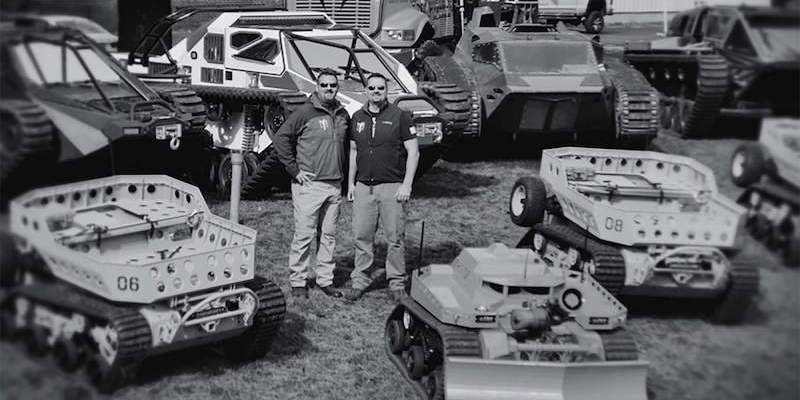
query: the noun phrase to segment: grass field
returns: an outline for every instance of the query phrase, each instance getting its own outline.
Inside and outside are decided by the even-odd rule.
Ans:
[[[137,380],[115,394],[114,398],[129,399],[155,398],[182,399],[415,399],[410,387],[395,373],[382,348],[383,322],[392,306],[386,289],[377,289],[354,305],[324,297],[318,290],[312,292],[312,298],[303,308],[290,301],[287,318],[270,352],[263,360],[234,366],[210,348],[194,349],[149,360],[144,365]],[[747,241],[741,252],[761,259],[761,297],[755,310],[738,326],[714,325],[692,310],[671,311],[662,304],[633,304],[628,328],[638,341],[643,357],[650,361],[648,392],[651,399],[797,399],[800,395],[798,380],[800,373],[800,272],[783,266],[759,244]],[[464,246],[484,246],[497,241],[513,246],[526,231],[512,224],[506,213],[508,192],[517,177],[537,171],[537,159],[499,160],[466,163],[440,162],[416,184],[407,231],[407,259],[410,267],[416,264],[420,220],[425,220],[424,263],[450,261]],[[32,359],[15,344],[0,343],[0,399],[69,399],[102,398],[79,376],[62,373],[49,358]],[[277,281],[288,294],[287,252],[292,233],[291,202],[288,194],[278,194],[269,200],[244,202],[241,213],[245,224],[258,229],[257,272]],[[731,184],[725,170],[736,140],[683,141],[668,137],[657,140],[672,151],[687,153],[715,169],[722,192],[734,198],[740,190]],[[337,234],[336,285],[345,285],[353,263],[350,204],[344,204]],[[227,202],[213,203],[214,211],[227,216]],[[384,249],[379,254],[379,263],[383,260]]]

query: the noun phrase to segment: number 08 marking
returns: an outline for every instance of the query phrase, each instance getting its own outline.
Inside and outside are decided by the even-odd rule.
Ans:
[[[621,219],[614,219],[610,217],[607,217],[605,221],[605,228],[608,230],[613,230],[619,232],[623,231],[623,220]]]
[[[129,290],[130,291],[138,291],[139,287],[138,278],[136,277],[131,277],[119,276],[117,282],[118,286],[118,290],[123,291]]]

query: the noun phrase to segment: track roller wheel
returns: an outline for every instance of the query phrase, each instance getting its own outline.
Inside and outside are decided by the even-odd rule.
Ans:
[[[126,375],[124,370],[119,365],[109,365],[101,355],[97,354],[90,358],[87,367],[87,372],[90,382],[102,393],[110,393],[124,385]]]
[[[401,322],[397,320],[390,320],[387,324],[385,330],[385,336],[389,346],[392,353],[397,354],[401,352],[406,346],[406,333],[403,327]]]
[[[537,177],[521,177],[513,185],[509,199],[509,212],[512,222],[519,226],[530,227],[543,221],[545,209],[547,192],[543,181]]]
[[[57,365],[66,371],[71,372],[76,370],[82,364],[83,358],[83,353],[80,347],[71,340],[62,338],[57,340],[53,349],[53,355]]]
[[[426,367],[425,362],[425,355],[423,347],[419,345],[412,345],[409,349],[405,356],[405,365],[410,377],[414,380],[419,380],[424,375]]]
[[[445,396],[445,381],[442,367],[437,367],[436,369],[426,376],[422,378],[422,382],[428,400],[444,400]]]

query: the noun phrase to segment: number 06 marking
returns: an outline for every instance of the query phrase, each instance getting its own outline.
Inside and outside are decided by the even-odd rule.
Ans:
[[[605,221],[605,228],[608,230],[613,230],[619,232],[623,231],[623,220],[621,219],[614,219],[610,217],[607,217]]]
[[[123,291],[129,290],[130,291],[138,291],[139,287],[138,278],[136,277],[131,277],[119,276],[117,282],[118,286],[118,290]]]

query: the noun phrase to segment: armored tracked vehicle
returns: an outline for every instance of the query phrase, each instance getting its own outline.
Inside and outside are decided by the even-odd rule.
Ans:
[[[85,365],[91,380],[101,391],[112,391],[134,375],[139,362],[150,356],[183,348],[218,343],[232,360],[251,360],[264,355],[284,317],[285,303],[282,292],[273,282],[255,275],[255,231],[211,214],[198,188],[166,176],[122,175],[34,190],[14,199],[10,205],[10,234],[14,242],[15,257],[3,254],[4,279],[0,299],[0,328],[6,338],[24,338],[30,352],[37,355],[52,352],[58,364],[69,372]]]
[[[371,73],[380,73],[388,78],[389,101],[412,113],[421,150],[420,172],[428,168],[440,157],[442,139],[445,135],[463,130],[469,116],[468,95],[454,85],[429,85],[420,88],[402,64],[360,31],[339,26],[324,14],[316,12],[258,11],[231,11],[227,9],[180,9],[157,23],[130,54],[127,63],[133,69],[146,67],[149,73],[181,73],[183,81],[204,100],[209,110],[208,129],[217,148],[245,152],[242,194],[248,196],[266,193],[271,186],[288,180],[279,178],[284,171],[274,151],[271,138],[289,114],[306,101],[306,95],[315,91],[315,79],[320,70],[330,67],[339,74],[340,83],[338,98],[349,113],[353,113],[366,102],[366,77]],[[218,13],[211,20],[183,39],[161,56],[150,56],[173,25],[198,13]],[[221,192],[227,190],[230,174],[230,153],[221,151],[216,162],[216,183]]]
[[[800,118],[800,41],[796,40],[800,32],[800,15],[796,10],[768,7],[702,6],[676,15],[671,22],[667,38],[648,43],[630,43],[625,52],[625,59],[642,72],[664,97],[663,120],[665,126],[686,137],[700,137],[710,135],[715,122],[721,116],[731,117],[743,122],[764,117]]]
[[[658,94],[639,72],[618,60],[601,60],[596,54],[597,44],[576,33],[561,29],[542,32],[541,26],[528,24],[513,25],[506,29],[497,28],[499,21],[493,21],[494,10],[489,7],[475,8],[470,22],[452,54],[443,49],[420,59],[422,80],[451,83],[477,89],[483,112],[483,124],[493,128],[482,132],[483,137],[491,140],[494,135],[520,136],[558,134],[576,138],[580,141],[603,139],[646,143],[658,133]]]
[[[778,119],[768,118],[763,120],[758,143],[746,143],[736,149],[731,161],[730,171],[733,182],[747,190],[738,198],[738,203],[747,209],[746,225],[752,237],[764,242],[769,248],[779,251],[785,264],[792,266],[800,266],[800,122],[795,119]],[[771,178],[764,180],[765,175]]]
[[[567,269],[588,272],[614,295],[707,299],[713,310],[713,317],[721,322],[736,322],[743,318],[758,291],[759,276],[754,264],[742,259],[730,259],[723,250],[734,248],[737,231],[743,220],[744,209],[718,192],[713,171],[691,158],[652,152],[567,147],[544,150],[538,177],[521,177],[512,188],[509,204],[510,215],[515,224],[532,228],[520,242],[519,246],[532,248],[551,264]]]
[[[410,297],[403,298],[391,313],[386,323],[385,346],[389,358],[424,399],[462,399],[646,399],[647,362],[639,360],[636,344],[622,327],[626,319],[626,308],[588,274],[553,267],[529,249],[511,249],[500,243],[486,248],[465,248],[450,265],[434,264],[419,270],[412,276]]]
[[[4,205],[11,197],[37,185],[122,172],[136,173],[149,172],[169,173],[177,176],[204,174],[188,161],[211,142],[203,132],[205,121],[205,109],[200,98],[186,88],[167,86],[154,90],[126,71],[102,48],[77,30],[39,25],[28,20],[4,17],[0,24],[0,77],[3,89],[0,93],[0,184],[3,188],[1,201]],[[146,162],[142,162],[142,154],[147,154]]]

